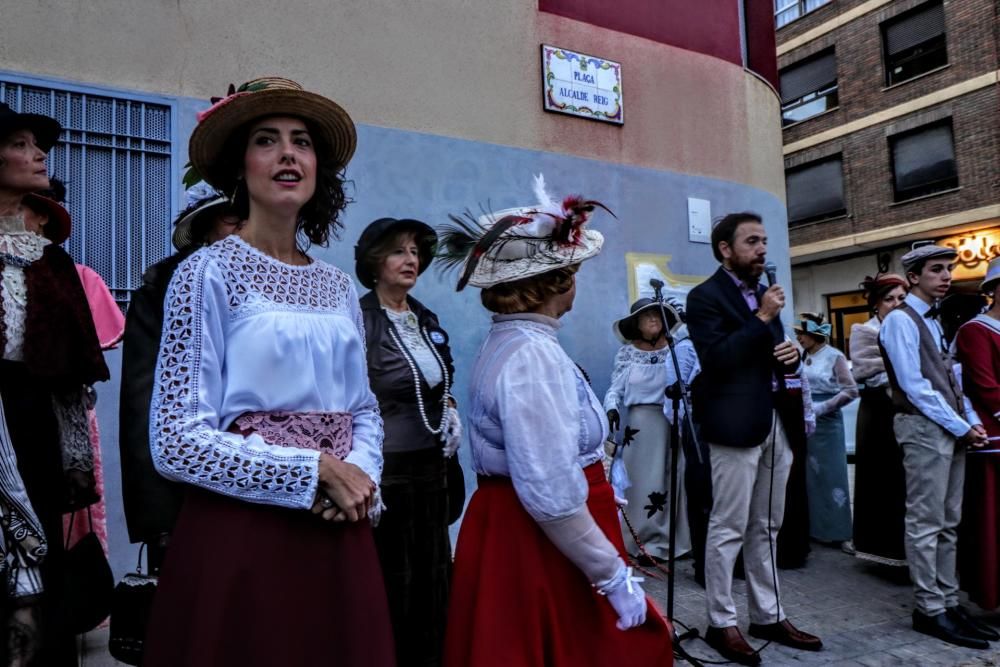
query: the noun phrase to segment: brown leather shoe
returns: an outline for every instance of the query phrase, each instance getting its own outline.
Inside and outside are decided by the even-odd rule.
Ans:
[[[822,641],[818,637],[801,631],[794,627],[791,622],[786,619],[778,623],[764,625],[750,624],[749,629],[749,634],[756,638],[773,641],[796,649],[812,651],[819,651],[822,647]]]
[[[755,666],[760,664],[761,660],[759,655],[746,641],[738,627],[734,626],[722,628],[709,626],[704,637],[707,643],[726,659],[742,665]]]

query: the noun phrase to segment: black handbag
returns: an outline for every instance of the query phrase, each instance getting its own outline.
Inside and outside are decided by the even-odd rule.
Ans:
[[[109,652],[116,660],[131,665],[141,665],[144,640],[154,597],[156,592],[158,576],[142,573],[142,553],[145,543],[140,548],[136,572],[125,575],[115,588],[112,599],[109,639]]]
[[[448,525],[452,524],[460,518],[464,510],[466,496],[464,474],[457,452],[446,461],[446,478],[448,502]]]
[[[69,545],[75,511],[71,517],[70,528],[66,535],[65,574],[65,601],[66,617],[74,634],[81,634],[94,629],[109,615],[111,604],[111,597],[114,586],[114,578],[102,546],[97,536],[93,531],[92,516],[89,507],[87,512],[91,530],[70,549]]]

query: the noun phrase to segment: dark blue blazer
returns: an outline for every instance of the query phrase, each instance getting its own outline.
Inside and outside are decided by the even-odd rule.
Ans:
[[[773,347],[785,338],[779,317],[765,325],[750,309],[732,278],[720,267],[712,276],[691,291],[687,300],[687,321],[690,337],[696,349],[702,369],[692,388],[693,416],[700,426],[702,438],[708,443],[737,447],[752,447],[762,444],[770,434],[777,399],[771,381],[777,377],[780,391],[784,391],[784,374],[795,372],[797,364],[786,366],[774,360]],[[757,286],[758,303],[765,290],[764,286]]]

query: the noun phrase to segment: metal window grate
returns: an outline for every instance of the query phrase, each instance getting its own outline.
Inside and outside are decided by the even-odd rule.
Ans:
[[[67,207],[73,218],[72,234],[64,245],[75,261],[91,267],[100,274],[123,310],[127,305],[131,291],[139,287],[144,269],[168,255],[171,220],[171,107],[114,96],[102,96],[21,84],[0,78],[0,99],[16,111],[43,114],[56,118],[64,126],[60,138],[49,154],[48,166],[51,174],[65,181],[67,188]]]

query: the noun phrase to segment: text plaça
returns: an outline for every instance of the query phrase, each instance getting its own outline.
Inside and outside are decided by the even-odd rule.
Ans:
[[[599,94],[594,94],[591,99],[589,92],[563,87],[559,88],[559,97],[585,102],[592,101],[597,104],[602,105],[609,105],[610,101],[607,97]]]

